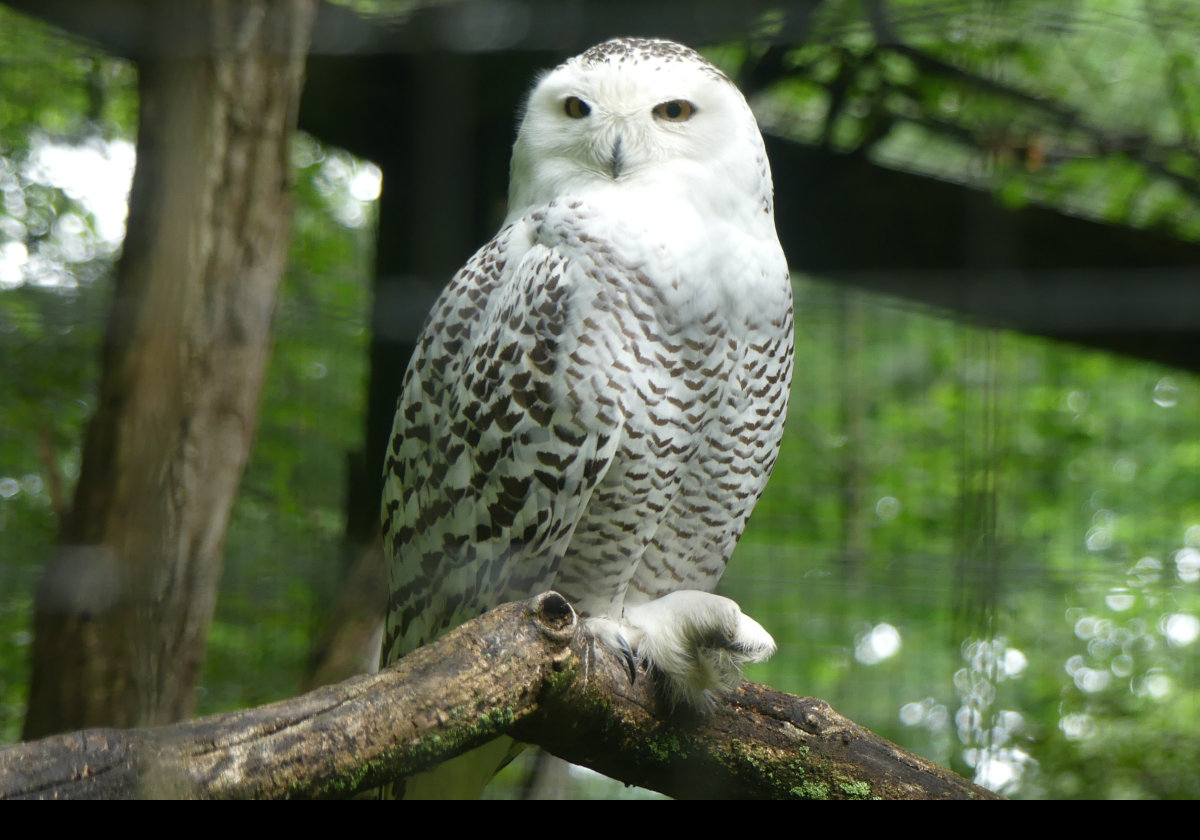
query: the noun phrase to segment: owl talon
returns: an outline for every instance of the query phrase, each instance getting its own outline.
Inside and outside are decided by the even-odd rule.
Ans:
[[[618,637],[620,648],[620,652],[624,659],[629,672],[630,680],[631,685],[636,683],[637,673],[637,660],[629,644],[623,634]]]
[[[595,638],[624,660],[629,669],[631,683],[636,682],[638,663],[646,663],[658,673],[671,701],[698,709],[707,707],[714,693],[732,690],[741,679],[741,667],[749,663],[766,661],[775,651],[774,639],[756,622],[742,613],[736,602],[721,596],[697,590],[679,590],[645,603],[625,607],[622,620],[590,616],[585,622]]]
[[[629,672],[631,685],[636,682],[638,659],[630,643],[626,637],[622,623],[606,618],[588,618],[585,622],[595,638],[611,651],[621,657]]]
[[[714,594],[695,590],[678,590],[652,601],[625,609],[626,630],[636,642],[639,658],[650,663],[665,679],[665,684],[672,700],[700,709],[710,703],[712,692],[731,691],[741,679],[741,667],[748,663],[765,661],[776,651],[773,639],[757,622],[742,613],[735,601]]]

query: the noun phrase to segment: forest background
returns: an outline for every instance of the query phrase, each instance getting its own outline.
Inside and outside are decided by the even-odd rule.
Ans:
[[[1187,370],[984,326],[818,276],[796,273],[797,371],[783,455],[721,586],[776,637],[781,651],[747,676],[790,692],[821,697],[858,723],[1006,794],[1024,797],[1197,797],[1200,743],[1200,378]],[[766,131],[989,193],[1005,209],[1035,205],[1184,242],[1200,242],[1200,17],[1188,2],[1011,3],[1009,4],[888,2],[894,41],[884,42],[868,20],[874,3],[820,3],[808,41],[786,50],[782,80],[759,91],[753,103]],[[26,710],[35,589],[78,477],[84,425],[92,411],[138,125],[135,66],[0,6],[0,741],[18,740]],[[199,714],[243,707],[295,695],[359,546],[346,541],[348,488],[363,447],[380,169],[301,132],[290,146],[295,202],[289,265],[282,287],[256,440],[225,537],[224,575],[196,696]],[[762,55],[750,38],[703,51],[737,79]],[[575,795],[621,796],[621,786],[573,773]],[[974,76],[1018,92],[979,92]],[[512,769],[510,793],[522,790],[522,764]],[[1200,293],[1177,303],[1200,313]]]

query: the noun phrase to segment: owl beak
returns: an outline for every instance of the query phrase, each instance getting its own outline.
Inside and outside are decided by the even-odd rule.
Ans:
[[[609,162],[609,166],[613,180],[619,179],[621,171],[624,165],[623,141],[621,136],[618,136],[613,146],[612,154]]]

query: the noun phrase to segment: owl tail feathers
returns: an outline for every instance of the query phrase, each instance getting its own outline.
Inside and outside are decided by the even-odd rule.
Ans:
[[[478,799],[489,782],[524,746],[508,737],[501,737],[482,746],[442,763],[429,771],[409,777],[404,781],[403,800],[438,800]]]
[[[627,634],[640,659],[649,663],[661,674],[671,701],[702,709],[711,702],[712,692],[730,691],[740,683],[742,665],[767,660],[777,649],[774,640],[757,622],[742,613],[737,603],[727,598],[695,590],[680,590],[638,606],[626,606],[623,616]]]

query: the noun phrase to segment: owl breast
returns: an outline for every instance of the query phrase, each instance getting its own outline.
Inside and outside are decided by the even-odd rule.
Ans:
[[[677,217],[662,224],[603,218],[606,207],[583,202],[554,203],[535,216],[534,239],[568,258],[572,306],[567,320],[579,327],[561,338],[555,390],[567,405],[599,405],[601,427],[616,436],[614,455],[592,491],[552,583],[586,615],[620,617],[624,605],[646,602],[676,589],[714,590],[778,454],[790,383],[792,336],[790,283],[780,254],[769,249],[726,248],[724,264],[693,258],[699,238],[693,228],[680,237]],[[595,230],[611,231],[621,249],[588,237]]]

